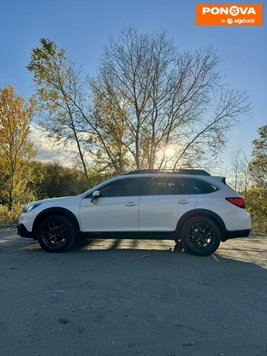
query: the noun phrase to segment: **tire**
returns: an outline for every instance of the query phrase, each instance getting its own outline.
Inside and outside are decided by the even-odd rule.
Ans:
[[[174,251],[180,253],[184,252],[185,251],[185,247],[184,244],[182,240],[176,240],[176,243],[174,247]]]
[[[220,244],[221,238],[221,233],[219,227],[213,221],[208,218],[199,216],[200,217],[193,217],[187,220],[182,227],[180,236],[185,246],[186,250],[190,252],[195,255],[204,256],[210,255],[216,251]]]
[[[41,222],[37,230],[37,238],[40,245],[45,251],[50,252],[61,252],[65,251],[70,248],[73,244],[75,239],[75,231],[73,225],[69,219],[63,216],[59,215],[54,215],[46,218]]]

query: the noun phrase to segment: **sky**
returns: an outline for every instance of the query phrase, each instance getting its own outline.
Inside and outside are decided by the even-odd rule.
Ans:
[[[105,46],[110,36],[117,36],[125,26],[132,26],[142,32],[158,32],[165,29],[169,39],[173,40],[177,47],[182,50],[193,50],[202,47],[212,46],[221,59],[218,69],[233,89],[246,90],[252,103],[252,109],[249,115],[243,117],[239,125],[230,131],[228,137],[228,143],[222,156],[226,164],[230,164],[232,151],[242,147],[249,158],[252,148],[252,140],[257,137],[257,129],[267,123],[267,50],[266,11],[264,11],[264,26],[222,27],[209,27],[197,26],[195,22],[196,4],[209,2],[190,0],[93,0],[47,0],[43,1],[37,0],[1,0],[0,15],[0,30],[1,36],[0,59],[0,87],[10,84],[15,87],[17,93],[28,99],[34,92],[32,74],[25,69],[30,59],[32,49],[37,47],[41,38],[46,37],[56,42],[59,47],[66,48],[69,56],[78,65],[83,67],[85,73],[92,77],[96,72]],[[210,3],[239,4],[263,3],[265,7],[265,1],[218,1],[214,0]],[[43,141],[42,152],[45,150]]]

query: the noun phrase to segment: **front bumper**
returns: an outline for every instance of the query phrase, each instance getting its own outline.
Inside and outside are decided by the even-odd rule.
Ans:
[[[17,234],[22,237],[33,238],[34,238],[34,237],[33,233],[28,231],[24,224],[20,223],[17,226]]]

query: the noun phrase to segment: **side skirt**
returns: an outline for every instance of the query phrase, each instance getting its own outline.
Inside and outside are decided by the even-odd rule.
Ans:
[[[151,231],[141,232],[135,231],[137,232],[127,232],[129,231],[124,232],[120,231],[121,232],[79,232],[79,237],[83,238],[84,239],[88,238],[89,239],[124,239],[145,239],[150,240],[154,239],[163,240],[177,240],[177,235],[176,231],[168,232],[157,232]]]

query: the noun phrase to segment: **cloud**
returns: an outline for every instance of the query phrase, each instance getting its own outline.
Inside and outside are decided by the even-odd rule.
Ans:
[[[59,161],[62,165],[70,167],[74,167],[78,165],[77,152],[76,146],[74,142],[63,143],[63,142],[59,144],[54,138],[49,137],[48,132],[36,125],[31,125],[30,139],[34,144],[37,150],[37,154],[36,159],[43,162],[50,162],[54,160]]]

